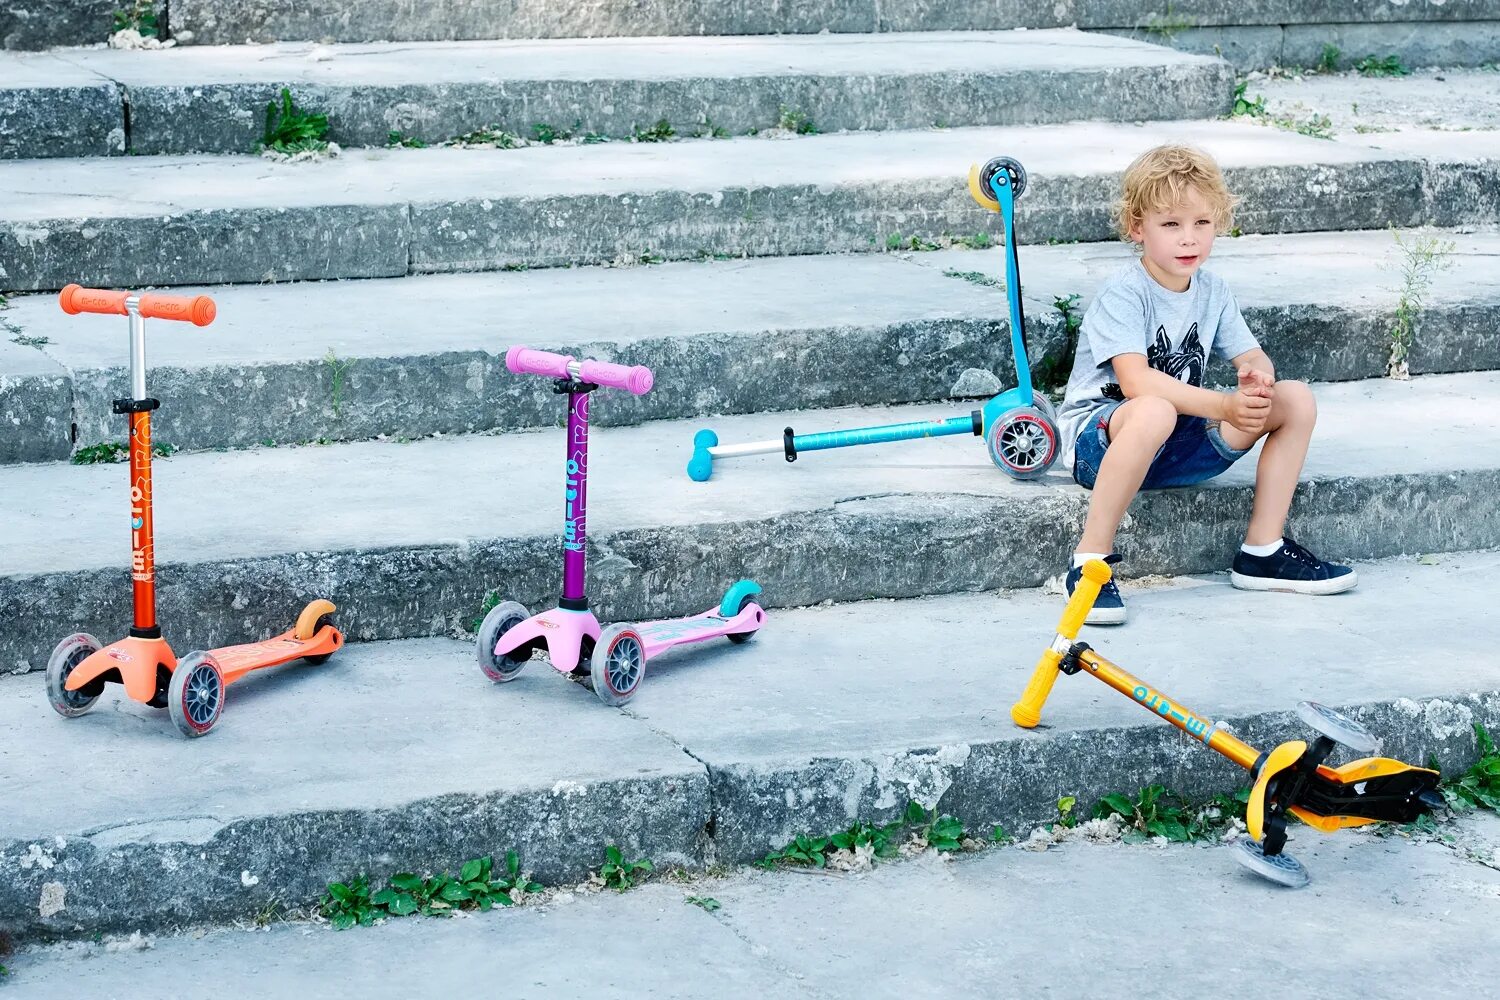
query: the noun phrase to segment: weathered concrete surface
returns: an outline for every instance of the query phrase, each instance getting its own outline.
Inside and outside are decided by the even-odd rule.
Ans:
[[[11,342],[12,312],[0,313],[0,465],[19,462],[49,461],[66,458],[72,450],[71,428],[73,407],[72,381],[68,372],[36,348]]]
[[[54,46],[95,44],[105,40],[112,25],[112,12],[118,8],[118,0],[8,0],[0,9],[0,49],[36,50]]]
[[[1202,25],[1279,25],[1322,22],[1463,21],[1495,16],[1494,0],[1416,0],[1407,4],[1381,0],[1353,5],[1332,0],[1303,3],[1292,0],[1180,0],[1169,5],[1142,4],[1137,0],[1063,0],[1042,4],[1027,0],[994,0],[981,4],[956,0],[823,0],[813,3],[784,0],[598,0],[560,5],[542,0],[436,0],[427,4],[400,0],[365,0],[355,7],[329,0],[172,0],[170,22],[173,31],[192,30],[199,45],[325,39],[349,42],[502,38],[755,34],[1052,28],[1076,25],[1087,28],[1173,27],[1183,23]]]
[[[1474,130],[1489,131],[1500,129],[1500,74],[1493,70],[1447,69],[1417,69],[1407,77],[1369,78],[1352,72],[1269,78],[1260,74],[1249,79],[1246,93],[1252,98],[1265,96],[1267,112],[1274,116],[1305,120],[1314,114],[1326,117],[1333,133],[1346,137],[1362,135],[1377,144],[1386,133],[1427,129],[1457,134],[1444,137],[1450,145],[1462,148]]]
[[[13,959],[14,987],[39,1000],[68,1000],[81,995],[112,1000],[177,1000],[184,981],[209,982],[236,996],[340,1000],[350,994],[397,999],[424,992],[480,996],[503,980],[508,997],[581,998],[757,996],[901,1000],[920,982],[955,996],[1105,996],[1162,968],[1194,969],[1244,953],[1243,931],[1228,921],[1213,921],[1180,900],[1210,901],[1250,913],[1271,913],[1253,974],[1271,982],[1296,982],[1321,995],[1406,1000],[1414,982],[1436,983],[1454,996],[1483,994],[1500,967],[1490,946],[1500,875],[1447,845],[1352,832],[1295,843],[1317,879],[1309,890],[1287,893],[1242,873],[1224,849],[1077,844],[1039,854],[1012,848],[946,861],[927,855],[860,875],[817,878],[798,872],[747,872],[683,884],[655,884],[624,894],[566,895],[545,906],[498,911],[469,921],[402,920],[350,935],[291,923],[262,932],[239,930],[156,938],[149,950],[74,943],[26,952]],[[1500,845],[1494,819],[1477,814],[1443,828],[1479,852]],[[1099,910],[1101,893],[1118,886],[1171,886],[1175,892],[1110,892],[1108,927],[1085,921],[1059,946],[1057,929]],[[1332,934],[1329,915],[1358,913],[1364,934]],[[712,916],[685,902],[693,894],[722,904]],[[901,914],[900,947],[891,947],[892,913]],[[671,941],[666,950],[642,947],[640,941]]]
[[[300,106],[329,115],[329,138],[346,146],[385,146],[392,130],[434,144],[488,125],[529,137],[535,123],[622,139],[665,118],[684,136],[708,131],[708,122],[733,134],[769,129],[785,107],[807,113],[822,131],[1055,123],[1083,119],[1126,121],[1215,117],[1230,110],[1233,74],[1224,62],[1112,36],[1057,31],[576,40],[360,45],[331,49],[304,44],[198,48],[148,53],[104,49],[70,52],[68,62],[116,81],[129,92],[131,153],[254,152],[263,135],[266,106],[287,86]],[[14,140],[21,149],[40,145],[41,133],[29,144],[23,132]]]
[[[1350,68],[1362,58],[1373,55],[1381,59],[1396,54],[1406,66],[1471,67],[1493,64],[1500,58],[1500,6],[1489,4],[1488,19],[1438,25],[1413,23],[1288,25],[1285,30],[1281,66],[1317,66],[1327,44],[1335,45],[1344,53],[1338,62],[1340,70]]]
[[[720,643],[654,660],[642,691],[624,712],[612,712],[539,661],[503,688],[481,677],[469,643],[432,640],[348,647],[324,667],[294,666],[234,688],[222,727],[201,741],[181,741],[158,712],[110,697],[86,717],[63,721],[47,708],[38,677],[0,680],[0,719],[9,737],[0,758],[12,796],[0,833],[0,925],[29,935],[47,931],[73,936],[251,915],[276,898],[291,906],[313,899],[329,879],[410,868],[451,868],[469,856],[515,848],[546,882],[579,877],[612,841],[662,864],[736,863],[758,857],[796,835],[897,816],[912,799],[961,817],[973,830],[1023,830],[1054,815],[1058,796],[1076,794],[1085,810],[1101,795],[1160,781],[1194,795],[1229,790],[1244,775],[1086,677],[1058,684],[1041,730],[1018,731],[1006,717],[1061,609],[1056,594],[992,593],[778,612],[749,646]],[[1126,589],[1137,617],[1131,628],[1086,636],[1118,662],[1260,746],[1304,733],[1289,709],[1305,697],[1348,708],[1384,738],[1389,754],[1461,769],[1473,758],[1473,722],[1500,723],[1500,658],[1468,632],[1500,556],[1482,553],[1447,557],[1436,567],[1411,560],[1363,566],[1360,589],[1328,600],[1233,592],[1220,576]],[[191,781],[122,782],[144,753],[167,775],[192,773]],[[47,882],[62,886],[65,909],[43,918],[38,905]],[[1228,633],[1256,651],[1220,662]]]
[[[0,52],[0,159],[27,157],[61,157],[106,156],[124,152],[126,139],[122,91],[109,77],[53,54]]]
[[[699,612],[741,575],[761,581],[771,606],[1037,585],[1062,567],[1084,516],[1087,498],[1062,469],[1033,484],[1013,483],[991,466],[980,443],[965,435],[874,449],[837,449],[788,465],[775,456],[725,462],[708,484],[692,483],[684,472],[694,430],[709,423],[726,442],[778,439],[787,424],[803,432],[952,415],[951,405],[763,414],[600,431],[591,454],[592,597],[604,617],[628,619]],[[353,639],[442,634],[469,624],[486,591],[498,589],[528,605],[552,599],[558,586],[559,433],[539,433],[178,456],[155,465],[160,615],[181,647],[205,646],[227,634],[275,634],[307,599],[325,595],[339,605]],[[1500,376],[1482,374],[1320,386],[1320,424],[1292,516],[1292,532],[1309,545],[1355,559],[1500,545],[1500,510],[1472,499],[1500,487],[1500,412],[1488,404]],[[11,532],[0,539],[0,619],[14,624],[0,639],[0,663],[13,670],[40,669],[57,639],[76,629],[121,635],[129,622],[124,467],[31,466],[0,469],[0,508],[9,511]],[[1210,571],[1227,565],[1248,516],[1253,468],[1248,462],[1201,488],[1152,492],[1134,509],[1119,543],[1133,573]]]
[[[1409,140],[1399,151],[1385,143],[1324,141],[1237,121],[1130,126],[1103,124],[832,135],[780,142],[752,138],[667,144],[623,144],[496,151],[444,149],[356,151],[324,164],[276,164],[256,158],[155,157],[0,163],[0,289],[56,289],[71,281],[118,285],[280,280],[578,264],[651,254],[675,260],[717,254],[760,256],[883,249],[889,239],[993,232],[993,219],[971,201],[964,180],[968,165],[1002,153],[1020,153],[1030,176],[1022,241],[1111,239],[1109,208],[1125,166],[1150,144],[1178,139],[1198,143],[1218,157],[1243,203],[1237,219],[1244,232],[1293,232],[1472,223],[1499,218],[1500,167],[1432,133],[1356,138]]]
[[[669,264],[655,267],[551,269],[520,273],[420,276],[390,280],[208,288],[219,303],[218,320],[207,330],[155,322],[149,332],[150,392],[165,403],[154,420],[156,439],[183,448],[245,447],[257,444],[445,434],[556,425],[558,407],[548,385],[506,373],[503,353],[514,343],[653,366],[675,388],[636,398],[612,398],[596,411],[599,426],[697,415],[944,399],[968,368],[997,373],[1003,386],[1013,380],[1003,290],[948,276],[969,274],[991,282],[1003,272],[1003,250],[828,256]],[[1286,377],[1330,382],[1385,374],[1398,291],[1397,248],[1388,231],[1220,238],[1209,266],[1230,280],[1246,318]],[[1500,231],[1435,233],[1457,248],[1426,294],[1410,362],[1415,373],[1500,369]],[[49,341],[42,350],[72,378],[78,443],[121,439],[123,425],[109,404],[126,390],[124,321],[66,316],[47,295],[15,299],[7,315]],[[1055,359],[1064,343],[1055,299],[1077,293],[1085,310],[1099,284],[1132,257],[1124,244],[1026,246],[1021,253],[1032,361]],[[59,415],[65,448],[69,400],[21,398],[14,416],[52,434]],[[2,447],[0,459],[23,460]],[[51,450],[26,460],[59,457]]]
[[[128,928],[242,916],[274,901],[314,900],[327,884],[364,871],[381,877],[400,870],[458,866],[468,858],[514,850],[545,882],[580,879],[601,862],[607,843],[669,863],[694,863],[708,812],[708,782],[703,767],[663,738],[598,705],[591,693],[568,684],[494,687],[473,666],[472,647],[444,640],[347,649],[322,666],[293,665],[233,687],[223,720],[208,740],[184,741],[157,709],[115,700],[78,720],[52,718],[40,685],[7,683],[0,693],[0,712],[25,725],[46,722],[25,742],[68,751],[35,757],[11,736],[0,753],[8,804],[0,824],[0,928],[69,932],[92,927]],[[44,919],[36,905],[48,882],[65,886],[64,908]],[[145,756],[155,778],[138,781]],[[79,793],[57,796],[60,783]]]

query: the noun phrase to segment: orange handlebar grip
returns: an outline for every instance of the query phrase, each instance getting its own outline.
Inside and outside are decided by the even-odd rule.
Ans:
[[[143,317],[191,322],[196,326],[202,327],[211,324],[216,317],[216,305],[213,299],[208,295],[184,296],[148,293],[140,295],[138,308]]]
[[[1042,708],[1058,675],[1062,655],[1060,639],[1070,643],[1074,640],[1097,599],[1100,589],[1113,576],[1110,567],[1102,560],[1089,560],[1085,565],[1080,579],[1059,623],[1057,637],[1040,658],[1021,700],[1012,706],[1011,715],[1014,722],[1024,728],[1034,728],[1040,721]]]
[[[130,292],[85,288],[71,283],[60,292],[59,301],[64,312],[70,315],[76,315],[83,312],[124,315],[128,314],[125,304]]]
[[[210,296],[182,296],[154,293],[141,293],[138,297],[138,312],[144,317],[190,322],[201,327],[212,323],[216,316],[216,305]],[[128,315],[126,302],[135,292],[85,288],[71,283],[60,292],[59,301],[64,312],[74,315],[84,312],[105,314]]]

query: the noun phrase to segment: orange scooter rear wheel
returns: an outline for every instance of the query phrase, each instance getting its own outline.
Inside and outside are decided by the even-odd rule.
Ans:
[[[103,689],[103,680],[91,683],[76,691],[68,691],[65,685],[69,676],[77,666],[102,647],[98,639],[87,633],[77,633],[64,639],[54,649],[46,667],[46,683],[50,703],[61,716],[72,718],[84,714],[92,708]]]

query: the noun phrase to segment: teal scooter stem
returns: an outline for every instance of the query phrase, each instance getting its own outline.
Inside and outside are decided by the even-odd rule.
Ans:
[[[723,446],[714,430],[702,429],[694,437],[693,454],[686,468],[691,479],[702,483],[711,477],[715,460],[759,454],[782,453],[787,462],[794,462],[801,453],[843,447],[966,434],[984,437],[993,462],[1016,479],[1034,479],[1047,471],[1059,455],[1059,436],[1051,403],[1033,387],[1026,342],[1014,221],[1015,201],[1025,189],[1026,173],[1017,160],[1000,156],[970,170],[969,189],[978,204],[1000,213],[1004,231],[1005,266],[1011,347],[1017,375],[1017,386],[993,397],[980,408],[964,416],[799,435],[789,426],[778,439]]]

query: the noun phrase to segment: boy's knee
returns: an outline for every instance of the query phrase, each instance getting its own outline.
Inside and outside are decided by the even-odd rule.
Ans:
[[[1157,396],[1138,396],[1128,400],[1119,407],[1117,415],[1124,418],[1117,426],[1116,421],[1111,421],[1111,439],[1118,439],[1122,433],[1159,443],[1166,440],[1175,428],[1178,416],[1175,406],[1165,398]]]
[[[1284,420],[1312,422],[1316,420],[1317,406],[1315,397],[1308,383],[1294,380],[1276,381],[1274,390],[1275,394],[1274,399],[1284,409]]]

